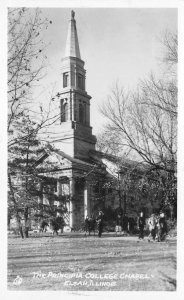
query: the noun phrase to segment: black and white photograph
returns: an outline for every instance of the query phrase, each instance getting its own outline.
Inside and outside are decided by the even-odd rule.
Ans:
[[[136,291],[177,292],[177,219],[181,213],[178,209],[178,82],[178,5],[154,6],[154,0],[151,5],[135,6],[139,1],[128,2],[124,5],[102,5],[73,1],[46,2],[42,1],[7,1],[6,16],[7,49],[6,53],[7,83],[4,102],[8,103],[6,115],[7,146],[6,195],[3,199],[7,213],[6,229],[7,243],[7,290],[12,292],[29,291],[88,292],[90,296],[95,292],[129,292]]]

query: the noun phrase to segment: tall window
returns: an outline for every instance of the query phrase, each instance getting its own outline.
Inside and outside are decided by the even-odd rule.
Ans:
[[[88,123],[87,118],[87,106],[85,102],[84,105],[84,123],[87,124]]]
[[[61,122],[66,122],[68,119],[68,103],[63,101],[65,101],[63,98],[61,101]]]
[[[68,119],[68,103],[65,103],[63,107],[63,120],[65,123]]]
[[[69,84],[69,73],[67,72],[65,73],[63,73],[63,88],[67,87]]]
[[[83,105],[81,104],[79,104],[79,122],[82,123],[84,122],[84,112]]]
[[[84,79],[82,75],[78,75],[78,87],[83,90],[84,90]]]

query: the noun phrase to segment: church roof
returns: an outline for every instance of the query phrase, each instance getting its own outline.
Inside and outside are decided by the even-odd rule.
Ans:
[[[75,18],[74,20],[75,15],[74,11],[71,11],[71,20],[69,22],[68,32],[66,46],[65,53],[65,57],[70,57],[68,56],[75,57],[81,59],[79,45],[77,31],[76,27],[76,23]]]
[[[42,163],[45,159],[51,155],[55,154],[60,156],[60,157],[64,158],[70,162],[78,165],[82,165],[88,167],[92,167],[95,165],[91,163],[77,158],[75,158],[56,148],[54,148],[48,143],[44,150],[42,154],[38,159],[36,165],[38,165]]]
[[[58,149],[54,149],[51,151],[63,157],[64,158],[65,158],[73,163],[81,164],[84,165],[92,167],[91,166],[93,165],[85,161],[72,157],[64,152]]]
[[[70,170],[75,170],[75,172],[79,172],[81,176],[82,172],[86,172],[96,174],[105,174],[106,170],[103,163],[99,163],[99,161],[95,159],[91,159],[90,156],[88,161],[77,158],[71,157],[71,156],[47,143],[42,153],[35,164],[37,168],[39,165],[39,170],[40,174],[54,173],[56,177],[59,171],[60,172],[67,172]]]

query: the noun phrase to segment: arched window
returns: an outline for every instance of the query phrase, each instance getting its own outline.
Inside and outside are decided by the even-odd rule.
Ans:
[[[68,119],[68,103],[65,103],[63,107],[63,120],[65,123]]]
[[[79,122],[82,123],[84,122],[84,112],[83,105],[81,104],[79,104]]]
[[[67,72],[63,74],[63,88],[67,87],[69,84],[69,73]]]
[[[68,119],[68,103],[64,101],[66,100],[62,99],[61,102],[61,122],[66,122]]]

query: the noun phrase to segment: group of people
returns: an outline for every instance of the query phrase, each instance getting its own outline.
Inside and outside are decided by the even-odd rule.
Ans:
[[[102,211],[99,211],[99,213],[97,217],[95,218],[92,214],[89,218],[88,214],[85,219],[85,236],[87,232],[88,232],[90,236],[91,231],[93,231],[95,236],[95,231],[97,227],[98,236],[100,237],[102,236],[103,228],[103,217],[104,215]]]
[[[160,214],[153,214],[148,218],[147,222],[148,228],[150,233],[148,237],[148,241],[156,241],[160,242],[165,240],[167,233],[167,225],[165,216],[164,212],[160,211]],[[144,237],[144,231],[146,224],[146,220],[143,212],[140,212],[140,215],[138,219],[139,238],[139,239],[143,239]]]
[[[62,233],[63,231],[63,229],[65,225],[65,222],[63,218],[63,217],[59,216],[53,217],[47,220],[42,220],[40,223],[39,228],[40,226],[39,231],[42,232],[46,232],[50,227],[50,231],[51,229],[53,236],[55,232],[57,236],[60,229]]]
[[[123,231],[124,235],[126,233],[134,233],[135,225],[136,227],[136,222],[134,218],[129,216],[125,213],[119,212],[118,214],[117,212],[116,221],[115,231],[117,235],[117,233],[122,233]]]
[[[145,231],[147,225],[149,232],[148,241],[156,241],[160,242],[165,240],[167,233],[167,225],[165,215],[163,211],[158,214],[152,214],[147,220],[145,217],[143,212],[141,210],[138,220],[137,225],[139,232],[139,239],[144,239]],[[103,236],[102,235],[104,224],[104,213],[100,210],[96,218],[92,214],[89,218],[88,214],[85,219],[84,228],[85,236],[88,232],[89,236],[92,231],[95,234],[96,229],[99,237]],[[64,222],[63,218],[59,217],[55,217],[57,218],[52,218],[48,224],[45,220],[41,222],[40,226],[40,230],[45,231],[48,225],[53,229],[53,235],[55,231],[57,235],[59,228],[63,230]],[[117,224],[115,229],[116,233],[123,230],[129,232],[129,227],[128,217],[125,215],[122,223],[122,215],[118,214],[116,222]]]

